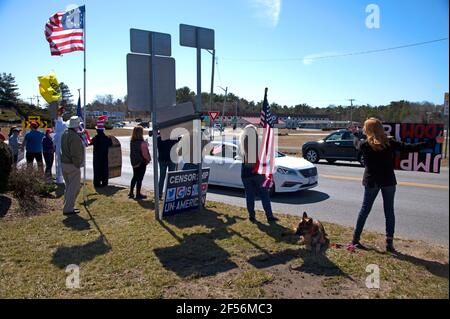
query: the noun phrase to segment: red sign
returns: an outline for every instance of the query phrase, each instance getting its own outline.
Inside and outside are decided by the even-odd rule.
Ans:
[[[212,122],[213,122],[218,118],[220,113],[218,112],[209,112],[209,116],[210,116]]]

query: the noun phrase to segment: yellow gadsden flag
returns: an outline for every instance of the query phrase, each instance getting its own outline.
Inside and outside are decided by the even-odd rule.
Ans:
[[[45,99],[47,103],[51,103],[57,101],[61,98],[61,94],[59,84],[57,80],[56,76],[53,72],[49,74],[44,76],[40,76],[38,77],[39,83],[39,89],[41,96]]]

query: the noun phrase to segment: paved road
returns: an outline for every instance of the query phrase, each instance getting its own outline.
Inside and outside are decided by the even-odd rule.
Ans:
[[[417,239],[449,246],[449,172],[447,168],[443,168],[441,175],[398,171],[397,176],[399,183],[395,203],[397,220],[396,235],[402,237],[410,239]],[[304,210],[320,220],[339,223],[343,225],[354,226],[359,208],[362,202],[363,190],[360,180],[364,170],[357,165],[347,164],[330,165],[325,163],[317,165],[319,174],[319,186],[311,190],[292,194],[278,194],[272,199],[274,212],[301,215]],[[245,207],[245,198],[242,190],[218,187],[210,187],[207,199]],[[128,185],[132,176],[132,171],[129,161],[129,141],[127,137],[120,137],[123,149],[123,162],[122,177],[110,180],[112,184]],[[366,225],[367,229],[384,232],[384,216],[381,196],[379,196],[369,217]],[[143,187],[153,190],[153,166],[149,164]],[[88,168],[92,167],[92,155],[89,151],[87,156]],[[92,172],[89,168],[86,176],[92,179]],[[261,203],[257,203],[257,208],[262,209]]]

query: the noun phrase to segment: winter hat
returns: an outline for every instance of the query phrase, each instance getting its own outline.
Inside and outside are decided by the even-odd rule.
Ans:
[[[95,128],[98,130],[103,130],[105,129],[105,125],[107,120],[107,116],[99,116],[97,122],[97,124]]]

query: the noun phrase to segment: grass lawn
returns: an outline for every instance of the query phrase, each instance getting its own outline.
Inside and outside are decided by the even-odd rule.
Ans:
[[[8,214],[18,204],[10,200],[8,205],[1,205],[0,224],[0,298],[232,298],[236,297],[261,298],[449,298],[448,248],[429,245],[421,242],[402,240],[395,241],[400,252],[395,255],[383,253],[383,235],[365,232],[363,239],[370,247],[369,251],[352,252],[330,246],[323,255],[314,255],[298,245],[296,238],[282,235],[297,226],[298,218],[277,213],[281,221],[275,225],[268,225],[260,212],[256,217],[262,222],[255,224],[249,223],[245,209],[209,201],[203,213],[188,213],[167,219],[163,222],[155,221],[152,200],[138,202],[127,198],[127,189],[111,186],[99,194],[88,188],[88,206],[76,217],[65,218],[59,209],[31,217],[19,217]],[[324,223],[332,243],[346,243],[351,237],[352,229],[332,224]],[[71,264],[80,265],[80,289],[66,289],[66,267]],[[371,264],[379,265],[381,281],[380,289],[368,289],[365,284],[367,275],[366,267]],[[6,203],[9,197],[2,196],[0,202]]]

